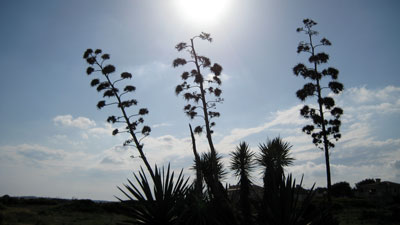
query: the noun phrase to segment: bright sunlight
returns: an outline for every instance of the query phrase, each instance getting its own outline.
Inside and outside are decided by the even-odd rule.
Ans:
[[[228,6],[229,0],[175,0],[175,3],[183,19],[187,20],[201,24],[215,24],[221,18],[223,14],[226,10]]]

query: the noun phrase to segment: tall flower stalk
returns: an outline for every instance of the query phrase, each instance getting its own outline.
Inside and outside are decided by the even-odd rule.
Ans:
[[[138,151],[142,160],[152,177],[154,177],[154,173],[143,151],[143,145],[140,141],[151,133],[151,129],[149,126],[143,125],[144,121],[143,116],[149,113],[148,108],[141,108],[135,113],[129,114],[127,109],[136,106],[138,102],[136,99],[127,97],[136,90],[136,87],[131,85],[125,85],[121,91],[117,86],[123,81],[132,79],[132,74],[127,72],[120,73],[120,77],[115,77],[114,74],[116,67],[110,64],[105,65],[110,58],[110,55],[102,52],[99,48],[94,51],[91,49],[87,49],[84,54],[83,57],[89,65],[86,71],[88,76],[96,73],[100,73],[100,77],[92,79],[90,85],[96,88],[98,92],[102,92],[104,100],[99,101],[97,105],[98,110],[106,106],[115,105],[120,109],[122,115],[118,116],[112,115],[107,118],[107,122],[114,124],[122,123],[126,126],[122,129],[114,129],[112,133],[113,135],[117,135],[119,133],[128,133],[132,137],[124,142],[124,146],[134,146]]]

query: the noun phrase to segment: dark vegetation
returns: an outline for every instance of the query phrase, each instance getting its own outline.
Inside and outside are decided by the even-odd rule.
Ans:
[[[128,211],[117,202],[105,202],[97,203],[90,200],[72,200],[60,199],[38,198],[18,198],[6,196],[0,197],[0,225],[18,225],[22,224],[37,225],[56,225],[69,224],[92,225],[112,225],[123,224],[130,220],[130,212]]]
[[[94,202],[90,200],[73,200],[59,199],[37,198],[29,198],[29,199],[4,196],[0,198],[0,225],[18,225],[22,224],[29,225],[100,225],[119,225],[128,224],[133,221],[132,216],[132,211],[119,202]],[[332,215],[343,225],[373,225],[377,224],[394,225],[400,223],[400,199],[394,199],[390,202],[384,203],[375,200],[353,197],[332,197]],[[317,196],[312,200],[312,207],[324,206],[326,201],[322,198]]]

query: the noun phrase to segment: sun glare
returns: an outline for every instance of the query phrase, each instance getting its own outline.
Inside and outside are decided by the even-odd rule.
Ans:
[[[203,24],[207,24],[216,23],[222,16],[228,6],[229,0],[176,0],[175,2],[183,19],[192,22]]]

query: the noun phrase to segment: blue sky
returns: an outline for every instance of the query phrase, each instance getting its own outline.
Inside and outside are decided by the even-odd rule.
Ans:
[[[137,88],[135,95],[141,107],[147,107],[150,112],[145,122],[152,127],[152,133],[145,141],[145,151],[152,164],[166,165],[169,161],[174,169],[184,168],[187,175],[191,174],[192,155],[188,127],[189,119],[183,113],[184,100],[173,93],[183,68],[172,68],[172,59],[184,56],[173,48],[178,42],[185,41],[203,31],[212,34],[213,43],[197,43],[198,51],[223,66],[223,95],[225,102],[217,108],[222,116],[218,119],[214,137],[218,151],[222,154],[227,166],[229,153],[241,141],[247,141],[255,152],[258,144],[279,136],[293,145],[292,152],[297,161],[286,170],[299,178],[303,173],[305,186],[325,186],[325,171],[323,153],[312,145],[311,138],[300,131],[305,121],[299,117],[299,109],[303,104],[295,97],[295,91],[302,87],[304,80],[291,74],[293,66],[306,60],[304,56],[296,53],[297,44],[306,37],[294,31],[305,17],[318,21],[319,38],[327,37],[334,44],[325,50],[330,56],[330,65],[340,69],[339,79],[345,86],[345,91],[335,99],[344,110],[342,131],[343,137],[331,153],[332,182],[347,181],[351,184],[366,178],[377,178],[400,182],[400,76],[398,68],[400,5],[399,1],[343,1],[308,0],[300,1],[248,1],[228,0],[214,19],[196,19],[190,16],[198,12],[182,9],[178,0],[161,1],[97,0],[72,1],[50,0],[46,1],[4,0],[0,2],[0,50],[1,81],[0,98],[0,195],[31,195],[70,198],[114,199],[114,195],[121,195],[115,186],[123,184],[141,164],[140,160],[129,158],[135,150],[120,147],[127,136],[111,136],[112,127],[104,122],[114,109],[96,110],[96,102],[102,98],[89,84],[90,80],[85,74],[86,66],[81,54],[88,48],[100,48],[111,55],[111,63],[117,67],[117,72],[130,71],[134,76],[132,82]],[[200,151],[207,151],[204,135],[198,138]],[[232,184],[237,182],[230,174],[225,181]],[[203,12],[204,17],[212,17],[210,10]]]

